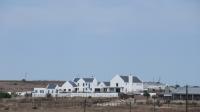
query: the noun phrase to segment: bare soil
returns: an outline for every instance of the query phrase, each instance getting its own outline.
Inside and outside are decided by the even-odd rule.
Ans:
[[[107,99],[103,98],[99,99],[91,98],[92,99],[87,99],[85,104],[85,98],[64,98],[54,99],[56,98],[48,99],[26,99],[28,98],[24,99],[0,100],[0,112],[154,112],[154,105],[152,104],[144,104],[138,103],[140,104],[135,103],[133,104],[129,102],[131,100],[113,99]],[[155,112],[185,112],[185,105],[183,104],[163,104],[160,106],[155,105]],[[189,111],[187,112],[200,112],[200,105],[189,105]]]

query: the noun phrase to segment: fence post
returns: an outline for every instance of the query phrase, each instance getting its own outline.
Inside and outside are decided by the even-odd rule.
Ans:
[[[84,112],[86,112],[86,98],[84,101]]]
[[[188,112],[188,85],[186,85],[186,112]]]
[[[157,111],[156,110],[155,105],[156,107],[155,103],[155,100],[156,96],[153,96],[153,112]]]

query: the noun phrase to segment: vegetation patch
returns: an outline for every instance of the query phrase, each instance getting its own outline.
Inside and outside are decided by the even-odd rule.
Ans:
[[[0,98],[11,98],[11,95],[7,93],[3,92],[0,92]]]

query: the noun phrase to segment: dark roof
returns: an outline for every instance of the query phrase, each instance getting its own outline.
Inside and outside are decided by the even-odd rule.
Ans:
[[[103,82],[106,86],[110,86],[110,82]]]
[[[77,86],[73,81],[69,81],[69,82],[73,87],[77,87]]]
[[[188,94],[200,94],[200,87],[188,87]],[[180,87],[172,91],[172,94],[186,94],[186,87]]]
[[[74,82],[76,82],[81,78],[76,78],[75,77]]]
[[[84,78],[82,79],[86,82],[93,82],[94,78]]]
[[[125,81],[123,82],[128,82],[129,80],[128,76],[119,76]]]
[[[132,78],[133,83],[141,83],[142,82],[138,77],[134,76],[132,76],[133,80]],[[129,82],[129,76],[120,76],[124,81],[125,82]]]
[[[98,85],[102,82],[98,82],[97,85]]]
[[[48,84],[47,89],[55,89],[57,85],[55,84]]]
[[[138,77],[134,76],[133,77],[133,82],[137,83],[141,83],[142,82]]]

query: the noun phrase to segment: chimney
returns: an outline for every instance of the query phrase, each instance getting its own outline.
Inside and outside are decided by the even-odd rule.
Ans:
[[[129,83],[133,83],[133,76],[131,74],[127,77],[129,77]]]

